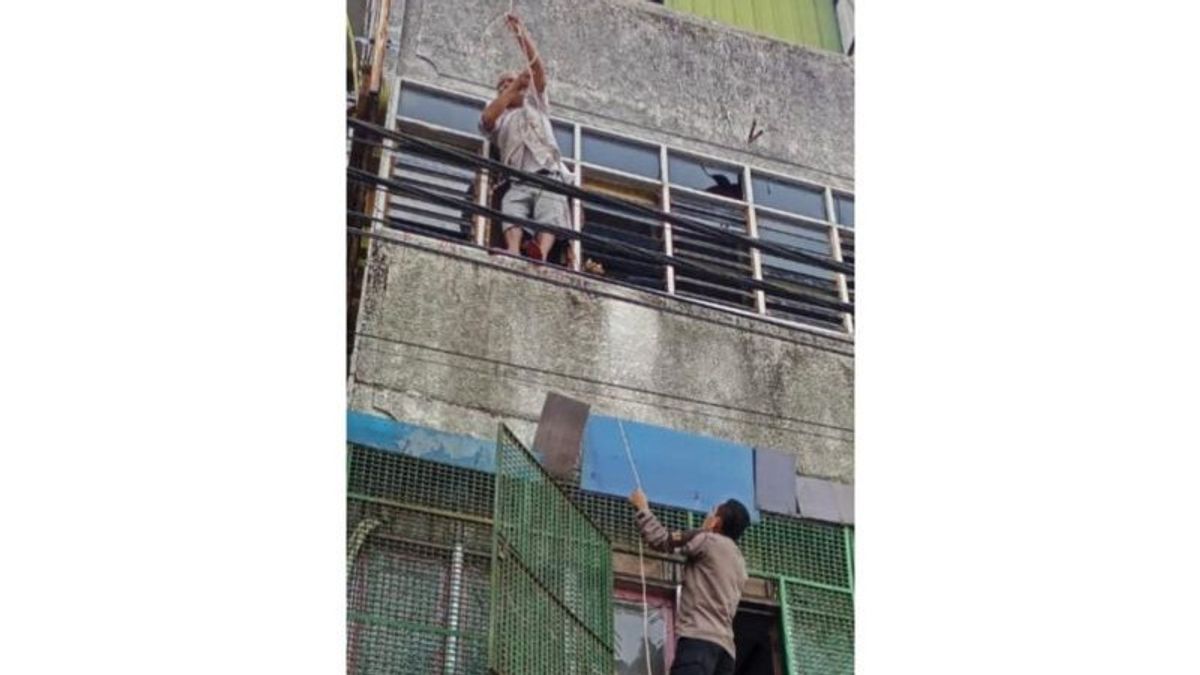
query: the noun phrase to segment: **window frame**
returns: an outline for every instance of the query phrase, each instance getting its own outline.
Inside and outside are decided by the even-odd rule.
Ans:
[[[665,657],[664,673],[669,672],[674,660],[677,637],[675,624],[677,615],[676,596],[674,589],[666,589],[650,585],[646,586],[646,604],[650,607],[661,610],[665,613],[666,639],[664,651]],[[618,603],[642,605],[641,589],[635,584],[618,581],[613,593],[613,602],[614,610]]]
[[[745,231],[750,240],[759,240],[757,217],[759,212],[776,219],[798,221],[828,229],[831,261],[843,262],[841,239],[842,231],[853,237],[854,227],[838,223],[835,196],[855,200],[853,191],[782,173],[772,169],[716,156],[689,148],[681,148],[628,133],[617,132],[552,114],[551,123],[573,129],[573,156],[562,158],[570,169],[574,186],[582,187],[584,170],[639,184],[649,189],[659,188],[661,211],[672,214],[671,190],[679,190],[683,194],[712,199],[745,208]],[[490,154],[491,144],[485,135],[473,134],[424,120],[399,116],[399,101],[402,88],[414,88],[427,94],[487,105],[488,99],[408,77],[396,78],[387,112],[386,127],[394,131],[402,124],[411,125],[420,131],[457,138],[465,142],[482,142],[481,153],[485,158]],[[657,150],[659,154],[659,177],[655,179],[582,160],[582,144],[584,132]],[[754,290],[755,306],[753,310],[723,303],[677,294],[675,265],[667,263],[665,291],[636,287],[646,292],[661,293],[680,300],[782,325],[839,337],[854,337],[853,315],[842,313],[843,330],[838,331],[816,324],[775,315],[767,310],[766,292],[761,289]],[[743,200],[670,183],[669,163],[672,153],[686,159],[740,169],[742,174]],[[823,193],[826,220],[755,203],[753,181],[755,175],[794,184]],[[485,206],[489,183],[488,171],[478,171],[476,182],[477,203]],[[669,258],[675,258],[675,240],[670,223],[663,222],[663,253]],[[476,215],[473,242],[478,247],[486,247],[487,219]],[[750,245],[752,278],[762,282],[762,253],[759,247]],[[570,201],[571,228],[578,233],[582,228],[582,203],[573,197]],[[845,273],[835,272],[840,302],[850,304],[849,282]],[[577,239],[571,243],[574,252],[572,271],[581,272],[583,244]],[[391,162],[389,156],[381,165],[381,177],[388,178]],[[385,139],[385,156],[395,143]],[[382,225],[376,220],[371,227]],[[376,199],[377,211],[381,200]]]

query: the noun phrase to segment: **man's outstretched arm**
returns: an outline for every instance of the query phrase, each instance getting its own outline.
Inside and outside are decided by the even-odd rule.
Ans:
[[[640,490],[637,490],[629,497],[636,509],[635,520],[641,535],[647,546],[654,550],[669,553],[681,548],[687,556],[692,557],[699,554],[696,538],[704,530],[693,530],[685,532],[671,532],[658,521],[648,506],[648,501],[644,493]]]
[[[544,67],[536,48],[530,37],[527,29],[515,14],[509,14],[506,18],[507,26],[513,31],[526,58],[531,64],[529,68],[532,72],[535,89],[540,94],[545,91],[547,81]]]

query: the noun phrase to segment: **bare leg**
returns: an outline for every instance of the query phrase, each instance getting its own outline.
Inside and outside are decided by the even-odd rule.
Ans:
[[[542,259],[546,260],[552,247],[554,246],[555,237],[552,233],[546,232],[538,232],[535,240],[542,253]]]
[[[506,247],[507,252],[514,255],[519,255],[523,231],[520,227],[512,227],[504,232]]]

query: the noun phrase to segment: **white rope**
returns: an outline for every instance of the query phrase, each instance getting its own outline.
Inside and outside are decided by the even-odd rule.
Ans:
[[[642,598],[643,620],[643,636],[646,658],[645,662],[647,675],[652,675],[651,660],[651,653],[649,637],[648,607],[646,578],[644,566],[644,556],[642,540],[639,532],[638,541],[639,569]],[[631,453],[630,447],[621,419],[617,420],[628,462],[634,477],[637,490],[644,494],[637,469]]]

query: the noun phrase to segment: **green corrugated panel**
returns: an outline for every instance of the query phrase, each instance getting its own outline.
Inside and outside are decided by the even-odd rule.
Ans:
[[[565,492],[553,482],[535,459],[503,425],[499,435],[496,457],[489,665],[495,672],[507,675],[541,675],[547,673],[577,673],[581,675],[611,675],[613,668],[613,577],[611,545],[602,532],[573,504]]]
[[[817,13],[818,25],[821,35],[821,46],[832,51],[843,52],[841,39],[834,0],[813,0]]]
[[[720,22],[757,32],[785,41],[833,51],[841,52],[841,43],[834,4],[835,0],[666,0],[666,6],[676,10],[710,18]]]

